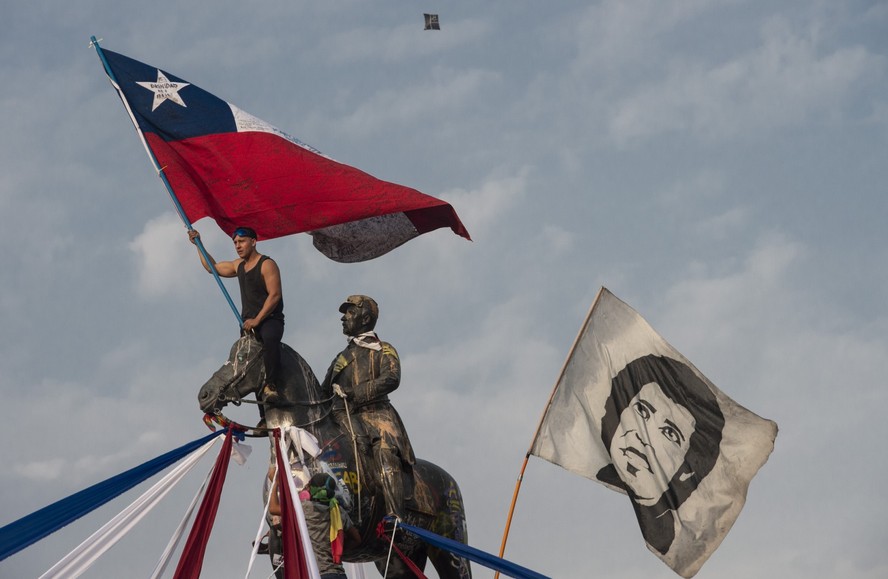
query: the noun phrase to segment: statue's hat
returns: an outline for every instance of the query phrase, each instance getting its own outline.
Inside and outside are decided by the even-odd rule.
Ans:
[[[342,314],[347,311],[348,307],[353,305],[363,309],[368,309],[374,320],[378,318],[378,305],[374,299],[365,295],[351,295],[340,305],[339,310]]]

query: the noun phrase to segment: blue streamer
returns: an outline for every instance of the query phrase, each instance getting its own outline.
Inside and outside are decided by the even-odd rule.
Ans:
[[[516,579],[550,579],[546,576],[506,560],[454,540],[446,538],[421,528],[399,522],[398,529],[402,529],[416,535],[428,543],[432,545],[448,551]]]
[[[197,440],[193,441],[131,469],[69,496],[0,528],[0,561],[35,543],[88,513],[94,510],[186,456],[213,438],[222,434],[227,430],[219,430]]]

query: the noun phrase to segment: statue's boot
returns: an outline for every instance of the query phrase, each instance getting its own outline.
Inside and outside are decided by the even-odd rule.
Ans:
[[[265,414],[265,404],[260,394],[257,393],[256,397],[257,399],[260,419],[255,428],[258,429],[263,429],[267,428],[267,424]]]
[[[275,385],[268,381],[256,395],[257,399],[260,419],[255,428],[259,430],[267,429],[266,415],[266,406],[277,406],[286,402],[279,393]],[[267,433],[259,432],[259,436],[267,436]]]

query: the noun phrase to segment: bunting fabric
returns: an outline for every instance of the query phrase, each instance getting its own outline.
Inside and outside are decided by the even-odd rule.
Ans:
[[[505,559],[500,558],[463,543],[441,536],[425,529],[398,521],[397,529],[403,530],[415,535],[431,546],[450,552],[498,572],[517,579],[550,579],[544,575]],[[387,542],[391,542],[391,537],[385,534],[384,526],[381,522],[377,529],[377,534]],[[405,563],[410,564],[410,560],[405,558]]]
[[[109,75],[142,139],[190,223],[209,216],[230,236],[238,226],[251,226],[262,240],[308,231],[317,249],[336,262],[357,262],[375,258],[422,234],[445,226],[466,239],[471,238],[453,208],[446,202],[404,186],[380,180],[353,167],[338,162],[297,139],[171,73],[108,50],[98,49]]]
[[[295,488],[288,463],[285,459],[287,445],[283,444],[281,430],[276,428],[273,433],[277,449],[275,456],[277,468],[277,486],[281,511],[281,534],[284,565],[284,579],[299,579],[319,576],[316,562],[309,563],[303,542],[303,536],[307,539],[308,535],[305,528],[304,515],[300,517],[295,510],[302,508],[298,503],[298,492]]]
[[[71,495],[20,519],[0,528],[0,561],[33,544],[108,502],[195,451],[209,441],[226,431],[217,431],[199,439],[188,443],[131,469]]]
[[[97,560],[120,540],[156,506],[182,479],[207,452],[218,439],[214,437],[183,460],[159,481],[123,510],[42,575],[38,579],[72,579],[81,575],[93,565]]]
[[[602,287],[568,357],[529,453],[629,495],[648,548],[678,574],[689,579],[696,573],[724,539],[745,504],[749,483],[773,451],[778,425],[751,412],[727,397],[680,353],[655,332],[638,313]]]
[[[228,428],[225,440],[215,463],[213,473],[191,531],[187,540],[174,575],[174,579],[199,579],[208,541],[214,524],[223,486],[225,481],[232,449],[232,431]]]

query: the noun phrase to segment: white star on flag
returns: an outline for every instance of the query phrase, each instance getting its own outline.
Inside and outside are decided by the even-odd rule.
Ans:
[[[154,98],[152,108],[152,112],[158,108],[164,101],[168,100],[187,108],[187,106],[179,95],[178,91],[190,85],[190,83],[176,82],[172,82],[158,69],[156,82],[137,82],[137,84],[153,92]]]

